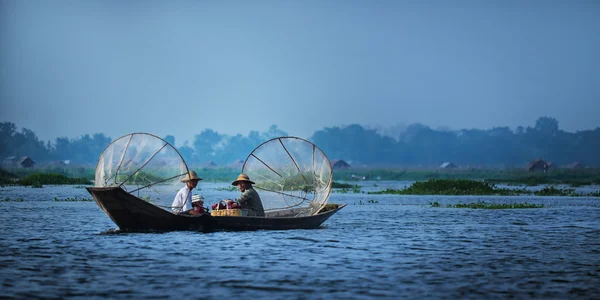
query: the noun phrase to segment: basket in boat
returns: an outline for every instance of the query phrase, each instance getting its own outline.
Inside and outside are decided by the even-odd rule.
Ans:
[[[242,216],[242,210],[238,208],[232,209],[225,205],[226,208],[221,208],[220,210],[220,205],[217,205],[211,212],[211,216]]]

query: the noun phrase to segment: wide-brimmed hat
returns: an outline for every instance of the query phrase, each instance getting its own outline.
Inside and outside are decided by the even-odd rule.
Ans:
[[[187,175],[180,181],[185,182],[195,180],[199,180],[197,181],[203,180],[202,178],[198,177],[197,173],[194,171],[189,171]]]
[[[240,174],[237,179],[236,181],[232,182],[232,185],[235,186],[240,182],[243,181],[243,182],[247,182],[251,184],[255,184],[255,182],[251,181],[248,175],[244,174]]]
[[[204,202],[204,197],[197,194],[196,194],[192,196],[192,203],[199,202]]]

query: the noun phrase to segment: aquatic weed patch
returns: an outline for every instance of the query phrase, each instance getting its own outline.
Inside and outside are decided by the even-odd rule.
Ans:
[[[431,179],[459,179],[482,180],[494,183],[502,183],[512,185],[524,185],[533,186],[547,184],[570,184],[573,186],[577,186],[593,184],[600,184],[600,169],[587,169],[579,170],[557,169],[552,170],[544,174],[537,174],[531,173],[522,168],[508,169],[466,169],[444,170],[429,170],[385,168],[373,169],[353,169],[339,170],[334,173],[334,180],[356,180],[356,174],[364,178],[380,180],[400,180],[419,181]]]
[[[341,193],[344,194],[352,192],[353,193],[361,193],[361,190],[359,185],[348,185],[348,187],[338,188],[340,189],[334,189],[333,191],[337,193]],[[346,186],[345,183],[344,186]]]
[[[525,202],[523,203],[489,203],[481,201],[476,202],[464,204],[460,203],[452,206],[455,208],[483,209],[515,209],[536,208],[543,208],[543,204],[533,204]]]
[[[390,194],[413,195],[515,195],[528,194],[529,192],[523,189],[513,189],[497,188],[494,184],[489,182],[463,179],[430,179],[426,181],[417,181],[410,186],[403,189],[389,189],[373,192],[369,192],[369,194]]]
[[[353,185],[352,184],[342,183],[337,182],[333,181],[332,184],[332,188],[337,188],[339,189],[346,188],[348,189],[353,187]]]
[[[588,194],[588,196],[593,197],[600,197],[600,190],[598,191],[592,192]]]
[[[86,185],[90,184],[90,180],[86,178],[71,178],[61,174],[43,173],[34,173],[27,176],[18,180],[17,184],[24,186],[41,187],[46,184],[49,185],[74,184],[82,184]]]
[[[239,189],[235,186],[230,186],[228,187],[221,187],[215,189],[218,191],[236,191]]]
[[[539,208],[544,208],[543,204],[533,204],[525,202],[521,203],[489,203],[482,201],[475,202],[471,203],[458,203],[458,204],[442,206],[436,201],[431,203],[431,207],[459,208],[476,209],[516,209]]]
[[[60,198],[56,197],[55,196],[54,201],[59,202],[90,202],[94,200],[91,198],[78,197],[74,197]]]
[[[575,192],[575,189],[569,188],[557,188],[553,186],[549,186],[542,189],[538,191],[535,191],[534,194],[538,196],[583,196],[580,194]]]
[[[0,201],[1,202],[24,202],[24,199],[22,198],[18,198],[12,199],[8,197],[5,198],[1,200]]]
[[[18,179],[18,176],[14,174],[3,169],[0,169],[0,186],[10,185],[14,185]]]

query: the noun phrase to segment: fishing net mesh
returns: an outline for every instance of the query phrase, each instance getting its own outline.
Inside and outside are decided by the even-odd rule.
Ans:
[[[265,211],[272,211],[288,209],[294,209],[298,211],[298,216],[311,215],[319,211],[325,205],[330,194],[332,181],[332,170],[331,163],[323,152],[311,142],[295,137],[280,137],[268,141],[260,145],[249,155],[244,164],[242,172],[248,175],[255,183],[254,187],[259,192]]]
[[[174,147],[159,137],[145,133],[132,133],[119,138],[110,143],[99,158],[95,173],[95,187],[104,187],[120,186],[126,191],[142,199],[167,209],[171,204],[173,197],[182,185],[181,181],[188,171],[187,165]]]

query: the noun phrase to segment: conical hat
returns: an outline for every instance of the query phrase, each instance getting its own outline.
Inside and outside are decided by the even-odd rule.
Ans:
[[[244,174],[240,174],[237,179],[237,180],[232,183],[233,186],[236,186],[239,182],[243,181],[244,182],[249,182],[251,184],[255,184],[255,182],[251,181],[248,175]]]
[[[189,171],[187,175],[180,181],[185,182],[193,180],[199,180],[197,181],[203,180],[202,178],[198,177],[197,173],[194,171]]]

